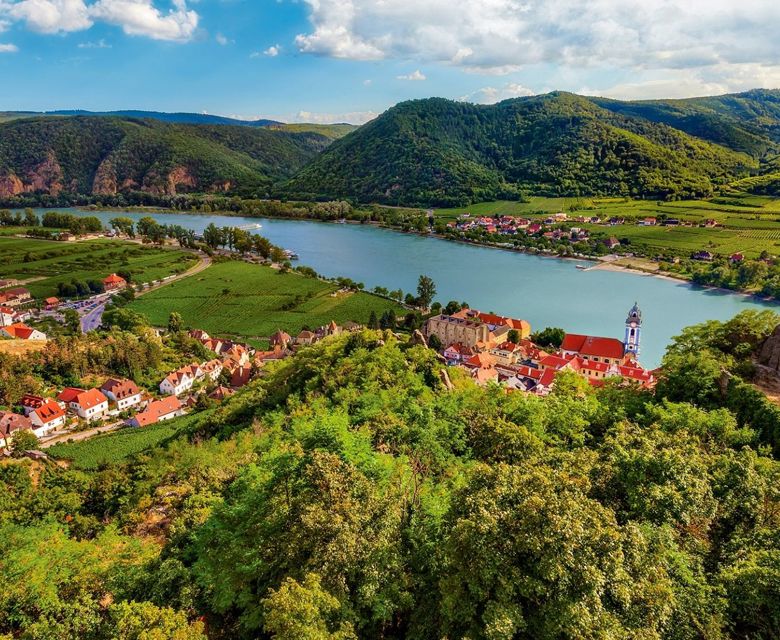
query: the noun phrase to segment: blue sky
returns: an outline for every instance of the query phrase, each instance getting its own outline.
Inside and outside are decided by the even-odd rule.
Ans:
[[[780,51],[772,25],[780,24],[780,3],[763,0],[686,0],[493,0],[135,0],[0,0],[0,72],[5,81],[0,110],[46,110],[72,108],[104,110],[129,108],[205,112],[244,117],[271,117],[288,121],[364,121],[400,100],[432,96],[485,102],[559,89],[624,98],[681,97],[780,86]]]

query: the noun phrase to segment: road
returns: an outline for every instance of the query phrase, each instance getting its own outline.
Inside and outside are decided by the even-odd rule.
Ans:
[[[86,333],[98,329],[102,321],[102,315],[105,309],[106,303],[101,303],[82,316],[80,320],[82,333]]]
[[[136,294],[136,298],[153,291],[177,281],[197,274],[203,271],[211,265],[212,261],[211,257],[206,255],[202,256],[199,256],[199,262],[188,270],[179,274],[169,277]]]
[[[81,316],[80,322],[82,334],[98,329],[101,325],[103,312],[109,300],[104,293],[91,299],[89,304],[97,304]],[[147,293],[168,285],[181,279],[195,275],[201,272],[207,268],[213,263],[209,256],[199,256],[199,262],[191,268],[184,272],[169,277],[136,294],[136,296],[141,296]]]
[[[67,431],[55,433],[52,437],[43,440],[40,444],[40,448],[44,449],[59,443],[63,443],[71,440],[75,442],[88,439],[99,434],[103,434],[118,430],[123,427],[125,423],[122,420],[111,424],[96,426],[98,427],[77,432]]]

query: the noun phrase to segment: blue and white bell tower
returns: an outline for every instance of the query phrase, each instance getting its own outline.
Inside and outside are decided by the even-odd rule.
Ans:
[[[631,354],[638,358],[640,351],[642,316],[638,303],[635,302],[634,306],[630,310],[626,322],[626,327],[624,343],[624,348],[626,355]]]

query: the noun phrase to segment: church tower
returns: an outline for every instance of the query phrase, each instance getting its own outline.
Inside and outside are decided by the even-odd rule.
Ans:
[[[640,351],[641,330],[642,320],[642,313],[636,302],[629,312],[626,321],[626,327],[624,343],[624,349],[626,355],[632,354],[638,358]]]

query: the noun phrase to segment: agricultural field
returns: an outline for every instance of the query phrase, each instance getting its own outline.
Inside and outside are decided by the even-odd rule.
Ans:
[[[147,316],[154,326],[165,326],[171,311],[181,313],[185,327],[199,328],[223,337],[234,336],[249,340],[254,344],[281,328],[295,336],[304,326],[315,328],[333,320],[340,324],[351,320],[365,324],[373,310],[379,316],[391,307],[401,316],[404,312],[403,308],[389,300],[366,293],[339,293],[337,285],[291,272],[283,274],[271,268],[237,261],[215,263],[200,274],[185,278],[135,300],[131,305],[132,309]]]
[[[609,234],[620,239],[627,238],[635,245],[655,250],[671,250],[682,253],[705,249],[724,255],[740,251],[749,257],[756,257],[763,251],[780,256],[780,199],[761,196],[736,194],[704,201],[677,201],[673,202],[630,200],[619,198],[549,198],[533,197],[527,202],[489,202],[456,209],[439,209],[434,212],[437,217],[447,221],[454,220],[463,213],[469,213],[473,216],[502,214],[527,216],[532,219],[542,217],[554,212],[562,211],[574,216],[622,217],[626,219],[626,224],[613,226],[597,225],[584,223],[579,225],[595,233]],[[697,225],[709,219],[714,220],[723,227],[680,226],[676,227],[640,227],[636,221],[646,217],[657,217],[661,214]]]
[[[136,282],[149,282],[190,268],[198,260],[195,256],[187,252],[157,248],[124,241],[105,239],[68,243],[24,238],[0,237],[0,278],[15,278],[23,281],[34,297],[39,298],[56,294],[57,284],[75,279],[82,281],[93,279],[101,280],[109,274],[120,270],[129,271]]]
[[[47,448],[47,454],[56,459],[68,461],[72,467],[84,470],[95,470],[105,463],[120,463],[129,458],[159,445],[191,425],[201,414],[194,414],[142,428],[129,427],[78,442],[57,444]]]

